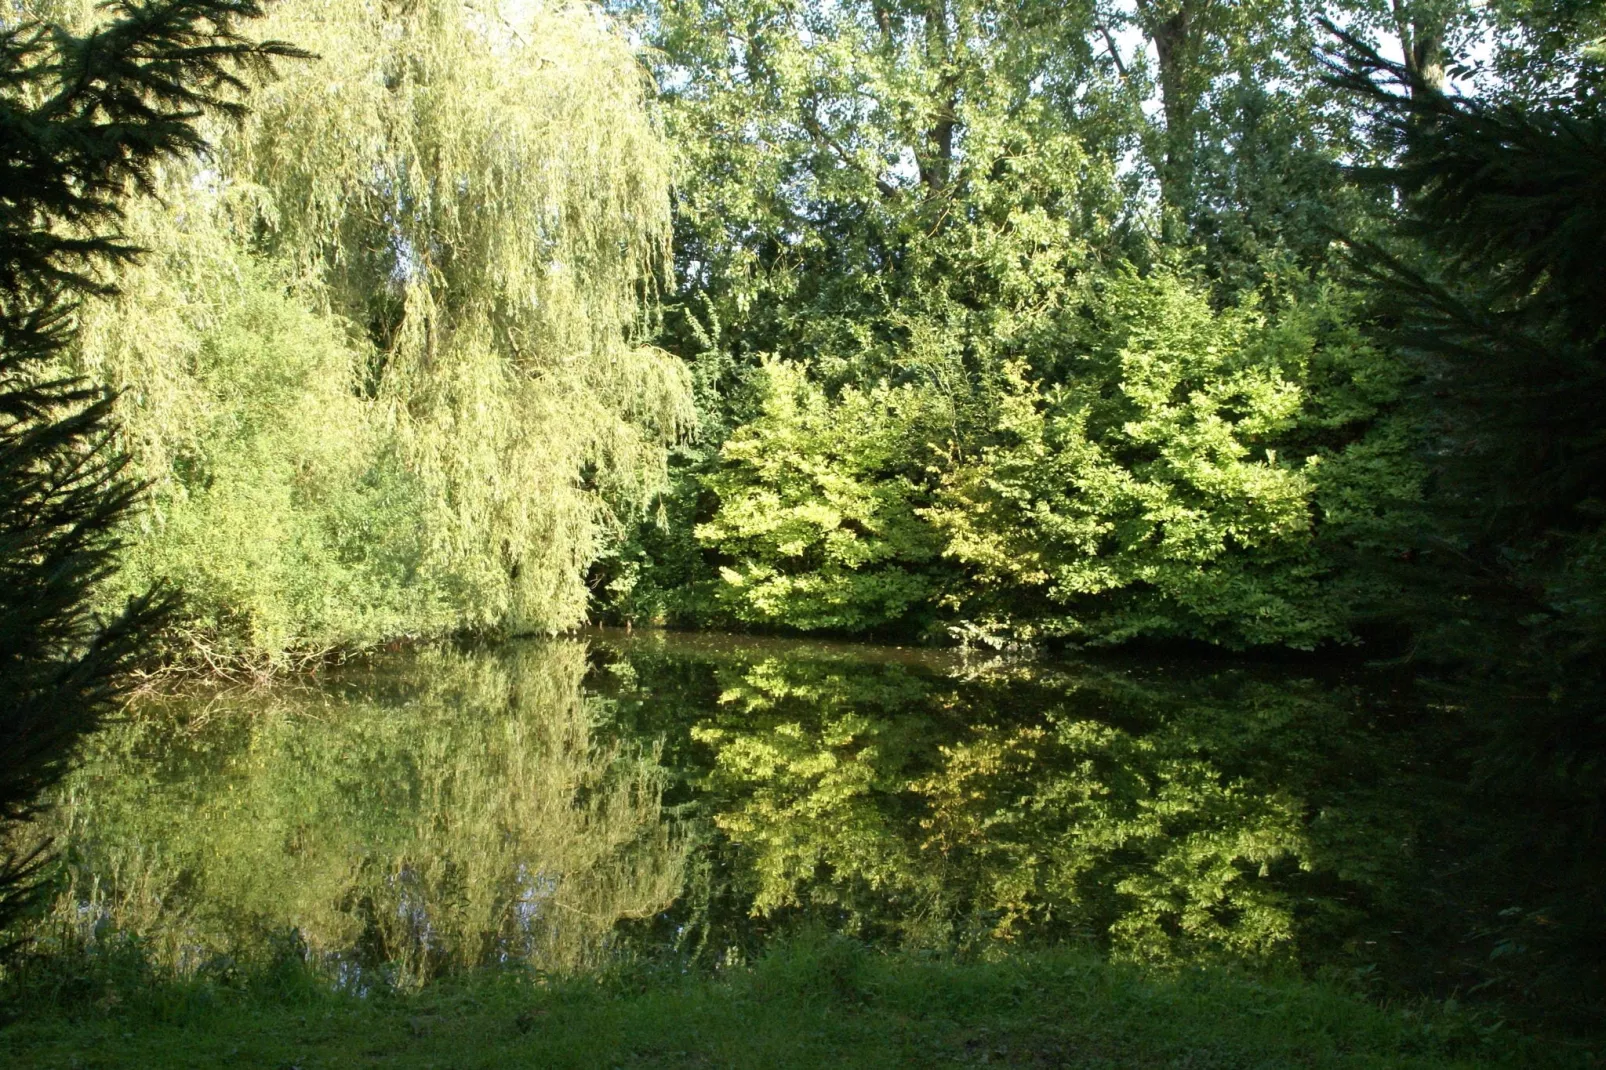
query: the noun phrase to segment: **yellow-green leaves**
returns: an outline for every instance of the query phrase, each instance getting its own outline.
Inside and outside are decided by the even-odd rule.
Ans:
[[[1018,365],[1011,369],[995,441],[947,474],[945,498],[929,515],[946,534],[946,554],[973,568],[983,589],[1046,598],[1045,628],[1075,637],[1115,641],[1139,635],[1174,635],[1236,646],[1281,643],[1305,647],[1343,632],[1314,582],[1321,569],[1312,548],[1312,483],[1298,457],[1278,457],[1277,442],[1301,419],[1312,338],[1268,329],[1253,304],[1214,311],[1206,294],[1168,273],[1143,278],[1129,275],[1107,279],[1066,362],[1070,370],[1062,384],[1045,388]]]
[[[631,47],[597,11],[579,6],[434,0],[375,6],[355,0],[282,0],[262,30],[319,54],[254,90],[245,120],[209,131],[217,149],[205,168],[167,176],[164,205],[131,222],[153,255],[115,304],[96,311],[84,348],[84,365],[124,391],[123,419],[141,471],[157,485],[156,509],[132,552],[153,575],[177,578],[189,591],[199,627],[216,640],[257,653],[449,630],[551,631],[581,622],[587,605],[583,575],[619,522],[663,483],[666,448],[690,419],[687,379],[679,363],[639,338],[667,262],[670,154],[646,103],[648,84]]]
[[[961,402],[912,370],[917,385],[846,388],[835,398],[796,364],[764,366],[761,410],[733,433],[704,485],[718,496],[718,510],[697,535],[720,559],[724,601],[737,619],[809,630],[929,625],[943,615],[987,627],[1007,621],[1017,632],[1112,643],[1142,636],[1194,639],[1235,648],[1282,644],[1303,649],[1347,636],[1345,593],[1318,538],[1318,517],[1355,531],[1388,526],[1382,512],[1412,486],[1401,443],[1355,433],[1383,403],[1365,381],[1387,357],[1356,344],[1345,323],[1350,311],[1314,290],[1301,299],[1284,296],[1274,319],[1254,299],[1217,309],[1206,290],[1167,268],[1145,275],[1121,271],[1090,282],[1047,319],[1036,364],[1012,360],[986,393],[974,391]]]
[[[798,366],[775,361],[765,364],[761,415],[738,430],[725,444],[719,465],[704,481],[719,497],[721,507],[713,519],[697,528],[698,539],[723,559],[721,598],[737,619],[760,624],[857,632],[900,621],[932,597],[934,587],[929,568],[940,549],[936,534],[916,513],[929,495],[919,463],[924,446],[941,427],[945,409],[939,396],[912,386],[846,389],[834,400]]]

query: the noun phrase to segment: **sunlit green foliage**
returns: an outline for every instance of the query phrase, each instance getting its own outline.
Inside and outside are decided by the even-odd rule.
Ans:
[[[846,390],[834,401],[800,367],[771,361],[762,367],[761,412],[724,442],[719,464],[703,481],[720,498],[715,518],[697,528],[697,538],[725,559],[719,596],[736,619],[755,624],[855,632],[905,621],[922,612],[936,591],[932,565],[940,549],[939,537],[917,513],[930,498],[930,477],[921,467],[923,447],[941,434],[952,413],[937,394],[910,386]]]
[[[1329,570],[1314,541],[1318,501],[1340,497],[1348,465],[1335,470],[1335,494],[1323,495],[1327,453],[1320,436],[1367,425],[1393,385],[1365,383],[1379,375],[1377,356],[1331,333],[1331,309],[1303,309],[1292,299],[1273,317],[1252,301],[1216,312],[1204,291],[1166,274],[1105,279],[1087,314],[1065,330],[1064,378],[1044,383],[1017,367],[1001,404],[997,438],[947,472],[944,500],[930,515],[946,536],[946,554],[972,567],[978,588],[973,615],[1021,616],[1049,633],[1113,643],[1141,636],[1185,637],[1231,646],[1282,644],[1305,648],[1346,635],[1345,608],[1320,581]],[[1408,494],[1410,471],[1396,452],[1383,454],[1371,484],[1348,488],[1350,512],[1369,513],[1384,505],[1382,477],[1393,476],[1393,494]],[[1367,397],[1366,387],[1379,385],[1385,397]]]
[[[1075,38],[1094,17],[1088,7],[1028,4],[1006,10],[966,3],[808,3],[785,9],[744,0],[665,4],[616,4],[641,16],[659,49],[667,130],[688,161],[677,199],[675,258],[681,274],[666,325],[667,344],[689,361],[728,357],[727,378],[767,353],[811,366],[831,383],[860,382],[914,369],[953,392],[997,362],[996,354],[1026,340],[1091,247],[1116,245],[1125,203],[1113,163],[1132,138],[1123,123],[1136,109]]]
[[[926,628],[947,620],[963,634],[997,632],[1113,643],[1140,637],[1189,638],[1232,647],[1286,645],[1304,648],[1348,637],[1351,619],[1383,590],[1337,565],[1335,548],[1384,552],[1400,543],[1399,525],[1420,490],[1410,427],[1392,418],[1405,374],[1386,354],[1364,342],[1347,294],[1309,285],[1217,309],[1205,287],[1168,272],[1111,274],[1061,296],[1065,309],[1039,318],[1039,341],[999,371],[984,406],[926,383],[844,389],[835,400],[799,365],[763,365],[759,412],[733,431],[703,485],[717,496],[718,510],[696,533],[723,566],[720,593],[738,620],[803,629]]]
[[[403,466],[375,403],[361,395],[349,337],[332,318],[313,311],[287,291],[283,273],[244,254],[214,231],[178,231],[188,250],[169,250],[135,275],[137,297],[160,308],[139,309],[141,332],[108,361],[88,361],[104,371],[110,363],[128,391],[126,436],[144,471],[154,479],[150,511],[125,553],[118,585],[137,589],[154,580],[170,581],[187,593],[188,609],[181,624],[188,640],[211,649],[218,642],[266,653],[450,628],[458,619],[440,577],[418,573],[425,539],[418,522],[427,500],[421,480]],[[173,225],[165,212],[146,213],[150,225]]]
[[[718,467],[717,450],[732,428],[759,416],[766,358],[805,368],[833,404],[840,389],[918,388],[923,403],[944,412],[940,452],[956,432],[990,425],[998,375],[1011,357],[1053,361],[1047,339],[1064,308],[1067,284],[1099,251],[1122,245],[1124,204],[1113,161],[1127,141],[1123,126],[1110,118],[1132,104],[1080,81],[1082,53],[1042,10],[993,12],[965,5],[810,4],[790,13],[738,1],[680,5],[620,5],[643,15],[662,54],[666,128],[688,161],[676,202],[677,289],[669,294],[661,339],[708,384],[702,455],[684,462],[696,474]],[[658,578],[653,555],[634,554],[645,587],[681,585],[688,571],[685,554],[646,535],[670,566]],[[667,513],[713,523],[719,501],[688,478],[681,506]],[[928,442],[917,440],[890,469],[929,480]],[[932,614],[920,605],[901,625],[911,631]],[[809,627],[835,626],[808,609]]]
[[[695,527],[708,552],[701,575],[684,542],[649,530],[623,551],[620,614],[693,623],[725,619],[806,630],[1047,637],[1109,643],[1142,637],[1308,648],[1348,638],[1365,602],[1386,599],[1385,584],[1359,580],[1349,558],[1396,549],[1387,528],[1416,493],[1408,430],[1389,422],[1401,386],[1392,358],[1358,340],[1366,314],[1342,280],[1331,229],[1364,220],[1367,199],[1343,188],[1334,157],[1357,150],[1351,122],[1314,78],[1299,22],[1283,5],[1140,4],[1131,12],[1091,5],[812,4],[783,12],[736,0],[631,5],[661,49],[666,126],[690,163],[677,199],[676,260],[682,274],[661,334],[703,382],[705,450],[662,519]],[[908,504],[912,565],[936,548],[940,561],[891,603],[877,590],[854,596],[862,611],[821,613],[816,592],[842,588],[838,558],[788,531],[788,554],[742,542],[780,515],[838,517],[839,505],[813,469],[828,464],[863,494]],[[766,362],[778,359],[795,369],[842,432],[826,447],[801,448],[778,430]],[[868,468],[848,457],[862,397],[916,397],[938,417],[886,437],[901,453]],[[1123,52],[1111,32],[1137,28],[1160,48],[1158,66]],[[1140,107],[1151,92],[1164,98],[1159,118]],[[717,591],[718,599],[677,598],[682,590]],[[846,533],[860,555],[868,538]]]
[[[584,619],[584,572],[612,531],[662,480],[666,446],[687,419],[685,378],[678,364],[639,341],[645,306],[667,256],[669,153],[645,105],[646,82],[631,49],[604,20],[581,8],[518,5],[484,10],[446,0],[378,9],[342,0],[291,0],[275,6],[268,30],[318,52],[321,58],[259,89],[251,117],[213,132],[219,147],[204,169],[175,169],[163,181],[164,204],[131,220],[130,233],[154,254],[85,325],[81,365],[125,393],[125,434],[158,505],[132,551],[140,575],[182,579],[190,595],[192,639],[228,651],[258,655],[456,629],[531,631],[560,629]]]

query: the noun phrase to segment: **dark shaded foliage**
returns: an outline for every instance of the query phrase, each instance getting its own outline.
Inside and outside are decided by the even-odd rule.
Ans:
[[[1493,844],[1481,866],[1510,872],[1511,917],[1542,919],[1521,938],[1550,946],[1579,962],[1606,959],[1606,563],[1606,304],[1600,300],[1599,256],[1606,247],[1606,117],[1588,95],[1485,100],[1438,93],[1349,37],[1329,68],[1334,81],[1363,99],[1400,153],[1391,167],[1357,171],[1360,182],[1391,185],[1402,201],[1400,241],[1390,246],[1358,245],[1355,259],[1375,283],[1375,300],[1390,343],[1416,364],[1418,407],[1431,430],[1432,532],[1424,535],[1414,588],[1420,652],[1442,666],[1442,693],[1466,713],[1481,789],[1506,798],[1531,824],[1525,841]]]
[[[253,43],[235,33],[236,24],[262,13],[253,0],[180,0],[155,3],[121,2],[108,6],[109,20],[84,34],[33,20],[0,31],[0,827],[8,836],[0,852],[0,928],[22,909],[45,853],[19,826],[36,810],[41,793],[61,775],[77,740],[117,705],[128,668],[145,652],[173,600],[161,590],[137,598],[109,622],[91,613],[91,594],[115,566],[116,529],[136,504],[140,492],[114,439],[113,398],[106,390],[60,374],[61,358],[73,335],[77,301],[115,290],[110,272],[139,253],[116,233],[126,198],[152,191],[160,163],[205,149],[197,121],[209,112],[238,113],[246,78],[267,73],[274,58],[302,55],[285,43]]]
[[[1332,78],[1371,106],[1384,131],[1402,149],[1394,165],[1353,171],[1362,183],[1391,185],[1406,205],[1398,229],[1403,248],[1359,247],[1359,263],[1375,280],[1396,341],[1420,360],[1425,379],[1443,408],[1453,409],[1453,454],[1477,484],[1478,508],[1492,537],[1538,535],[1558,524],[1571,525],[1577,503],[1606,493],[1606,304],[1599,300],[1599,257],[1606,244],[1606,116],[1593,106],[1527,105],[1446,95],[1413,83],[1410,73],[1346,36],[1346,53],[1332,62]]]

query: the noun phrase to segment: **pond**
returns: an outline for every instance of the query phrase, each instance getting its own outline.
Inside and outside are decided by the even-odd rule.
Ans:
[[[290,684],[145,699],[94,741],[47,819],[63,853],[60,890],[48,927],[84,942],[133,938],[158,965],[182,974],[226,970],[289,946],[347,985],[414,985],[451,970],[506,962],[556,974],[601,969],[624,956],[710,965],[750,961],[773,939],[805,928],[837,931],[877,946],[965,953],[1076,940],[1137,962],[1223,962],[1364,972],[1419,936],[1400,920],[1422,904],[1412,889],[1432,797],[1391,677],[1352,670],[1140,660],[1040,662],[885,647],[700,636],[595,632],[574,638],[477,648],[427,647],[371,657]]]

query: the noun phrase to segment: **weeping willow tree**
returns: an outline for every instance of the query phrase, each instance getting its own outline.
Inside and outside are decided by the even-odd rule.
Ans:
[[[452,630],[554,631],[583,620],[588,595],[582,577],[618,522],[659,485],[667,446],[687,418],[687,392],[678,363],[638,341],[667,259],[670,157],[645,101],[647,84],[630,45],[599,15],[581,6],[418,0],[377,6],[349,0],[285,0],[264,29],[321,57],[256,90],[250,117],[212,132],[217,151],[202,166],[167,173],[162,197],[129,220],[132,234],[154,253],[84,328],[83,366],[124,393],[125,436],[154,491],[154,509],[127,556],[127,583],[170,577],[188,592],[195,639],[254,654]]]

